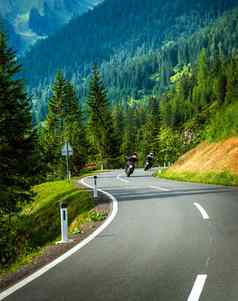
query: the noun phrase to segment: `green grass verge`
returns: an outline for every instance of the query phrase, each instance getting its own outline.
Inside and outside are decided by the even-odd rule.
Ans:
[[[158,176],[158,177],[168,179],[181,181],[188,182],[192,182],[208,184],[213,184],[229,186],[238,186],[238,176],[230,173],[231,172],[226,171],[222,172],[209,172],[205,173],[185,172],[176,172],[168,170],[164,171],[155,175]]]
[[[23,209],[21,215],[15,218],[12,227],[13,237],[12,241],[17,243],[10,246],[10,247],[15,249],[17,253],[16,259],[8,266],[0,270],[0,275],[2,276],[10,272],[15,272],[22,266],[32,261],[35,256],[40,255],[47,246],[60,239],[60,211],[59,202],[64,200],[68,205],[69,232],[72,234],[77,234],[81,232],[81,225],[92,221],[104,219],[107,216],[102,216],[94,212],[93,207],[94,207],[93,200],[90,193],[84,188],[81,189],[76,186],[74,182],[60,181],[53,182],[48,182],[34,187],[33,190],[36,194],[34,201]]]

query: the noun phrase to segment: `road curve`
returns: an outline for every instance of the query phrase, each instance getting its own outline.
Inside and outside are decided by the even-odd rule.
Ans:
[[[210,185],[204,185],[154,179],[148,171],[136,170],[133,176],[129,179],[125,178],[122,171],[115,171],[99,175],[98,187],[110,193],[118,200],[119,208],[118,214],[110,225],[96,238],[86,246],[46,273],[4,299],[10,301],[51,301],[55,300],[60,301],[115,301],[119,300],[140,301],[194,301],[198,300],[211,301],[238,300],[238,258],[238,189],[234,188]],[[89,184],[93,179],[86,179]]]

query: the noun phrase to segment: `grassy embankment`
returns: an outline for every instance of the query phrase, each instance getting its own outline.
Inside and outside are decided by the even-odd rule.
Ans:
[[[14,221],[15,233],[17,244],[11,247],[16,248],[18,256],[16,261],[9,266],[0,271],[0,275],[3,276],[10,272],[14,272],[23,266],[31,262],[37,256],[41,255],[48,246],[55,243],[58,240],[60,240],[60,223],[59,202],[62,201],[66,202],[68,206],[69,234],[79,234],[81,231],[81,226],[91,222],[105,219],[106,216],[93,210],[94,206],[92,196],[86,189],[77,187],[73,181],[69,182],[65,181],[56,181],[54,182],[48,182],[34,187],[33,190],[36,194],[33,202],[25,207],[23,209],[19,217]],[[88,173],[84,175],[90,175]]]

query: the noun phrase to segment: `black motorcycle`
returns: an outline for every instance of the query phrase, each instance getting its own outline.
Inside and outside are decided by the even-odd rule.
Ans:
[[[144,170],[145,171],[147,171],[152,168],[153,164],[153,163],[147,160],[145,163]]]
[[[129,164],[128,162],[127,168],[126,166],[125,172],[127,176],[128,177],[132,176],[130,175],[133,174],[135,167],[131,162]]]

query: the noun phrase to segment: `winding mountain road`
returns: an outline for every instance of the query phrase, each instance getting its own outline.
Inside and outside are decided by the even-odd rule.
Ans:
[[[123,171],[115,171],[101,174],[98,179],[98,187],[111,194],[117,199],[119,210],[111,224],[100,234],[86,246],[66,259],[44,274],[8,296],[5,300],[10,301],[66,301],[70,300],[75,301],[165,301],[238,301],[238,189],[227,187],[186,183],[155,179],[150,174],[137,169],[130,179],[124,176]],[[89,178],[85,181],[90,184],[94,179]]]

